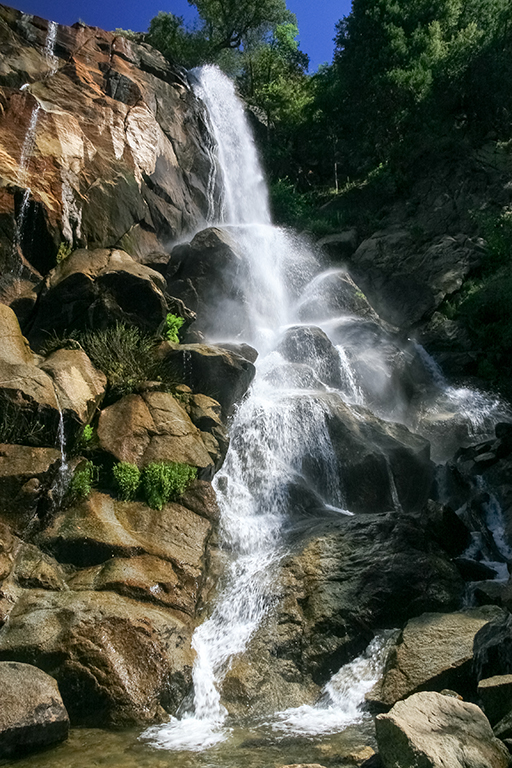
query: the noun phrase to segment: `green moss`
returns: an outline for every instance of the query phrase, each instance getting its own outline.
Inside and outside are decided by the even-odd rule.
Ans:
[[[74,474],[67,489],[67,501],[71,503],[80,501],[88,497],[92,491],[94,486],[99,481],[99,468],[94,465],[92,461],[88,461],[79,465]]]
[[[164,322],[163,337],[168,341],[175,343],[180,343],[179,332],[185,321],[182,317],[177,316],[171,313],[168,313]]]

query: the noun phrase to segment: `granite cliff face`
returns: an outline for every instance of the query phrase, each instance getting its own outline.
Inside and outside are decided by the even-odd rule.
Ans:
[[[161,253],[163,244],[201,226],[207,210],[206,190],[211,166],[203,109],[191,91],[184,71],[171,67],[159,53],[145,45],[138,45],[112,33],[78,23],[71,27],[58,26],[51,52],[47,45],[51,30],[47,21],[0,6],[0,260],[4,291],[9,291],[9,273],[13,270],[34,284],[53,266],[61,242],[70,247],[121,247],[138,260],[147,261],[150,254]],[[30,193],[22,211],[24,192],[29,187]],[[20,233],[20,216],[25,219]]]

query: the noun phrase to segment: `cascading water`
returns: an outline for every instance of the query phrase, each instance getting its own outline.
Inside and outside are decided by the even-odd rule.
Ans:
[[[28,172],[29,162],[34,150],[36,137],[37,127],[41,105],[38,100],[32,111],[28,127],[22,147],[18,170],[18,185],[25,189],[19,211],[16,218],[13,242],[13,256],[21,245],[21,240],[26,219],[31,191],[29,184]],[[57,72],[58,60],[54,53],[58,26],[56,22],[49,21],[43,54],[48,68],[43,79],[49,78]],[[15,279],[21,278],[22,263],[16,271]],[[26,84],[21,90],[26,90]]]
[[[195,91],[206,105],[217,150],[218,173],[224,193],[217,224],[229,231],[244,265],[239,286],[240,306],[226,308],[226,330],[236,327],[235,340],[247,342],[258,348],[257,375],[250,392],[233,419],[229,452],[215,483],[221,514],[220,538],[228,564],[214,612],[194,633],[193,646],[197,654],[193,672],[194,703],[181,719],[147,730],[144,735],[156,748],[199,751],[224,739],[227,713],[221,702],[220,686],[234,656],[243,652],[271,608],[271,586],[286,548],[291,512],[288,491],[291,486],[312,488],[324,509],[338,515],[351,514],[344,508],[343,487],[326,423],[325,397],[338,397],[346,403],[374,407],[373,391],[391,376],[385,354],[378,351],[386,341],[379,340],[374,319],[356,317],[335,303],[330,304],[327,289],[345,278],[342,270],[323,270],[315,253],[301,239],[271,225],[265,183],[243,110],[230,80],[212,66],[193,71]],[[360,717],[359,703],[378,671],[384,644],[377,640],[365,655],[332,679],[328,706],[329,720],[340,728]],[[338,355],[337,376],[327,376],[312,342],[309,350],[307,326],[315,325],[326,333]],[[303,328],[304,359],[297,365],[284,358],[280,345],[284,333],[293,326]],[[308,716],[317,724],[327,714],[325,709],[306,709],[300,715],[302,729]],[[432,386],[451,399],[458,398],[432,369]],[[295,716],[288,712],[277,717],[277,727],[287,728]],[[394,419],[400,410],[395,404],[384,413],[382,404],[378,415]],[[472,412],[463,416],[475,431],[481,426]],[[377,377],[373,390],[363,378],[365,369]],[[360,680],[350,695],[341,680]],[[356,356],[348,343],[356,331],[359,347]],[[221,297],[215,311],[223,312]],[[395,488],[395,507],[400,508]],[[313,462],[315,471],[307,473]]]

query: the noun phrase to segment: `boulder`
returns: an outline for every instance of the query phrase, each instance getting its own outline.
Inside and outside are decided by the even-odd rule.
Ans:
[[[382,679],[367,697],[371,704],[388,707],[418,691],[452,689],[465,696],[474,692],[475,685],[472,668],[473,658],[473,644],[476,633],[493,619],[504,614],[499,608],[487,606],[449,614],[429,613],[410,619],[400,635],[388,658]]]
[[[56,681],[42,670],[28,664],[5,661],[0,663],[0,685],[2,692],[2,700],[0,708],[0,757],[11,758],[22,753],[37,750],[67,739],[69,727],[69,718],[61,697]]]
[[[89,328],[102,329],[118,321],[134,324],[147,331],[155,331],[167,314],[167,305],[164,295],[165,281],[159,273],[146,266],[136,263],[126,252],[116,249],[98,249],[90,251],[82,249],[75,251],[51,271],[40,294],[35,313],[28,335],[34,348],[39,350],[53,333],[61,336],[74,330],[83,330]]]
[[[186,412],[171,394],[163,392],[146,392],[141,395],[128,395],[102,411],[98,422],[98,437],[100,448],[118,461],[130,462],[142,467],[152,462],[169,461],[184,463],[198,467],[203,475],[210,476],[213,469],[213,461],[202,438],[202,432],[194,425]]]
[[[197,233],[190,243],[178,245],[172,250],[166,274],[169,293],[183,301],[198,317],[193,329],[212,338],[235,336],[242,330],[245,321],[244,314],[238,306],[243,304],[240,288],[244,268],[242,259],[236,250],[236,244],[227,232],[218,228],[208,228]]]
[[[357,248],[359,238],[357,230],[353,228],[325,236],[320,239],[317,244],[329,257],[332,261],[341,262],[343,263],[347,258],[351,257]]]
[[[478,685],[478,693],[486,715],[492,725],[494,725],[508,714],[512,712],[512,674],[493,677],[481,680]]]
[[[81,424],[88,423],[99,406],[105,394],[107,382],[106,376],[102,372],[95,368],[83,350],[77,350],[59,349],[51,354],[40,367],[50,375],[54,383],[60,407],[64,412],[72,413]]]
[[[0,518],[8,523],[17,534],[22,535],[38,513],[39,505],[43,503],[57,475],[61,459],[60,451],[53,448],[42,448],[18,445],[0,444]]]
[[[325,333],[320,328],[313,326],[297,326],[287,329],[283,337],[277,346],[277,350],[287,362],[304,364],[312,368],[316,376],[326,385],[337,390],[342,388],[341,368],[339,354]]]
[[[306,289],[298,305],[298,317],[305,322],[319,322],[345,316],[355,316],[378,321],[378,317],[363,293],[345,270],[329,270],[317,276]]]
[[[11,611],[9,620],[0,631],[0,659],[32,663],[50,674],[56,679],[72,723],[99,727],[137,725],[159,720],[164,716],[162,705],[172,708],[171,702],[178,703],[190,682],[191,663],[190,632],[177,612],[119,595],[113,592],[26,590]]]
[[[433,692],[421,692],[413,695],[404,701],[398,702],[388,714],[378,715],[376,719],[376,731],[379,753],[385,768],[410,768],[417,765],[426,768],[492,768],[508,768],[510,761],[508,750],[493,734],[489,722],[481,710],[475,705]]]
[[[481,628],[474,638],[474,665],[478,681],[499,675],[506,675],[512,672],[512,616],[507,612],[501,612],[490,622]]]
[[[399,424],[382,421],[364,408],[354,406],[350,409],[339,396],[335,393],[317,396],[325,409],[325,418],[328,432],[337,461],[337,469],[343,488],[344,503],[347,509],[355,513],[385,511],[396,507],[408,511],[422,509],[429,496],[433,480],[433,465],[430,459],[430,447],[428,441]],[[303,473],[307,475],[307,468],[303,468]]]
[[[255,375],[255,367],[249,360],[233,352],[217,346],[200,344],[173,344],[169,342],[163,342],[158,349],[159,355],[194,392],[204,394],[214,399],[220,403],[224,417],[230,414],[235,406],[243,397],[247,391]]]

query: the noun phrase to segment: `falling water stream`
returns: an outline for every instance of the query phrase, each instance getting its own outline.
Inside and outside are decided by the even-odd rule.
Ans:
[[[29,184],[29,164],[35,147],[37,127],[41,105],[37,100],[32,110],[29,123],[22,147],[18,170],[18,185],[25,189],[19,211],[16,218],[13,242],[13,255],[17,252],[20,246],[27,215],[31,191]],[[43,54],[48,68],[43,79],[51,77],[57,71],[58,59],[54,53],[58,26],[56,22],[49,21]],[[22,271],[22,261],[15,272],[15,279],[20,279]],[[29,86],[25,84],[21,90],[26,90]]]

